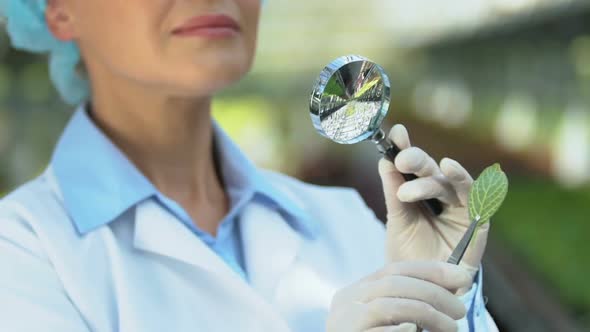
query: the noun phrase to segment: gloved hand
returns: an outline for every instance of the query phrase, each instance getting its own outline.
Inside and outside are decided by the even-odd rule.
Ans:
[[[452,292],[457,289],[467,287],[472,283],[472,277],[466,270],[458,266],[442,262],[426,261],[406,261],[393,263],[352,285],[337,292],[333,299],[327,322],[327,332],[414,332],[418,330],[415,323],[431,332],[456,332],[458,328],[456,320],[463,318],[467,312],[464,305]]]
[[[470,224],[468,213],[468,198],[473,179],[465,169],[456,161],[446,158],[441,161],[439,166],[429,155],[419,148],[411,147],[407,130],[401,125],[395,125],[389,133],[389,137],[401,150],[393,163],[385,159],[380,160],[379,171],[383,184],[387,209],[387,256],[391,262],[414,260],[429,260],[446,261]],[[477,229],[477,238],[471,244],[460,264],[474,276],[477,271],[486,246],[489,222]],[[444,210],[437,218],[424,213],[414,202],[437,197],[443,204]],[[406,183],[399,172],[415,174],[420,178]],[[470,287],[459,290],[459,294],[466,292]]]
[[[383,158],[379,164],[379,172],[383,183],[388,214],[387,218],[386,253],[390,262],[387,267],[338,292],[333,299],[327,322],[327,332],[413,332],[425,329],[431,332],[455,332],[459,328],[455,321],[465,316],[465,306],[455,294],[462,294],[469,290],[485,249],[489,224],[479,228],[476,241],[472,243],[465,255],[460,266],[445,263],[470,224],[467,205],[469,193],[473,180],[466,170],[457,162],[446,158],[439,165],[421,149],[410,147],[409,137],[405,127],[398,125],[389,132],[389,138],[402,150],[393,163]],[[437,218],[424,213],[415,202],[436,197],[443,203],[444,212]],[[419,178],[406,183],[399,172],[416,174]]]

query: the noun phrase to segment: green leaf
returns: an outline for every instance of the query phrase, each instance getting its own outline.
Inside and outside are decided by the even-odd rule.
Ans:
[[[479,219],[481,224],[489,222],[492,216],[498,211],[504,200],[507,194],[508,188],[508,180],[506,175],[502,170],[499,164],[496,163],[483,171],[474,183],[470,191],[469,200],[469,216],[471,220]]]

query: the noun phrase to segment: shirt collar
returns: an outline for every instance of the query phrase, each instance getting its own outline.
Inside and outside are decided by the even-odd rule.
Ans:
[[[61,135],[51,158],[51,165],[63,196],[65,206],[78,232],[84,234],[111,222],[128,209],[148,198],[159,194],[158,190],[94,123],[87,113],[85,105],[81,105],[75,112]],[[287,221],[296,229],[312,236],[316,233],[316,227],[306,211],[281,191],[277,189],[243,153],[214,120],[213,123],[214,138],[223,177],[226,188],[240,194],[250,193],[254,199],[261,199],[262,203],[276,207],[288,216]]]
[[[313,221],[307,211],[297,202],[275,186],[261,171],[241,150],[217,123],[213,120],[213,128],[216,145],[220,161],[222,174],[227,187],[231,188],[251,188],[252,193],[260,195],[257,198],[267,205],[272,205],[276,207],[285,214],[292,226],[298,230],[303,232],[312,237],[316,235],[318,231],[317,226]]]

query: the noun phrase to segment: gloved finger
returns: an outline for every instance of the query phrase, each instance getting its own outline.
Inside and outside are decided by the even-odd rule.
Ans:
[[[420,177],[426,177],[440,174],[440,170],[438,164],[434,160],[434,159],[421,149],[416,147],[409,147],[399,153],[395,159],[395,166],[401,173],[414,174]]]
[[[468,258],[470,253],[468,248],[468,252],[465,255],[463,260],[460,262],[459,266],[466,270],[472,277],[473,278],[475,277],[479,269],[478,267],[473,266],[467,262],[466,262],[465,258]],[[467,288],[462,289],[467,291],[472,288],[469,287]],[[457,295],[462,295],[465,293],[463,292],[459,292],[461,293]],[[479,238],[479,233],[478,236]],[[486,240],[485,238],[484,241]]]
[[[370,283],[359,289],[358,299],[360,302],[367,303],[382,297],[410,299],[420,301],[428,304],[438,311],[456,320],[463,318],[466,313],[465,305],[455,296],[449,291],[433,283],[418,279],[404,276],[387,276]]]
[[[408,323],[403,323],[405,324],[379,327],[369,329],[364,331],[365,332],[416,332],[418,327],[414,324]]]
[[[421,178],[411,181],[403,183],[398,190],[397,194],[399,201],[410,203],[433,198],[436,198],[446,204],[456,204],[458,200],[454,189],[444,177],[440,176],[436,177],[432,177]]]
[[[398,124],[394,125],[388,134],[388,138],[401,150],[408,149],[411,145],[408,132],[404,125]]]
[[[449,158],[443,158],[440,163],[440,168],[442,172],[447,178],[455,190],[457,196],[463,206],[467,206],[469,197],[469,192],[471,187],[473,183],[473,179],[469,173],[465,169],[461,164],[454,160]]]
[[[365,282],[369,282],[377,280],[386,276],[395,275],[400,275],[425,280],[440,286],[448,290],[454,290],[471,286],[473,282],[473,277],[461,267],[456,265],[438,261],[403,261],[401,262],[391,263],[362,280]]]
[[[379,173],[382,180],[387,210],[390,213],[404,213],[408,211],[407,205],[399,201],[396,194],[400,185],[404,183],[405,180],[396,168],[393,162],[383,158],[378,163]],[[401,150],[409,148],[411,145],[408,133],[404,125],[398,124],[393,126],[388,135],[388,138]]]
[[[366,304],[367,315],[366,328],[370,328],[387,326],[405,323],[413,323],[432,332],[456,332],[458,327],[456,321],[444,314],[438,311],[428,304],[417,300],[385,297],[376,299]]]
[[[389,215],[399,213],[397,214],[407,213],[409,210],[408,204],[400,201],[397,194],[399,188],[405,181],[401,174],[397,170],[392,162],[382,157],[378,164],[378,168],[383,187],[386,206]],[[392,218],[396,220],[398,218]]]

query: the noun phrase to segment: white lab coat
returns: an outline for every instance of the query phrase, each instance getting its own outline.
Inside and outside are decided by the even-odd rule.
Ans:
[[[153,200],[144,201],[109,224],[82,236],[76,230],[65,209],[58,185],[50,166],[41,176],[22,186],[0,202],[0,331],[23,332],[43,331],[56,332],[161,332],[228,331],[257,332],[317,332],[325,330],[325,321],[333,293],[382,267],[384,262],[384,228],[354,190],[346,188],[324,187],[307,184],[275,172],[263,171],[264,176],[310,215],[318,228],[318,235],[310,238],[292,228],[277,211],[252,202],[244,209],[241,220],[246,270],[249,278],[248,283],[237,274],[187,227]],[[479,320],[475,322],[477,331],[486,331],[492,325],[481,299],[481,286],[473,305]],[[466,331],[467,323],[463,320],[461,330]]]
[[[302,332],[323,331],[331,299],[335,291],[380,268],[384,261],[384,228],[354,190],[346,188],[332,188],[310,185],[274,172],[263,171],[266,177],[312,216],[319,229],[318,237],[310,238],[294,230],[277,211],[253,203],[248,205],[241,216],[246,271],[251,282],[246,282],[182,223],[153,200],[145,201],[122,215],[110,224],[82,236],[77,233],[64,207],[59,188],[50,167],[41,176],[24,185],[0,202],[0,331],[108,332],[115,331],[134,332],[243,331]]]

